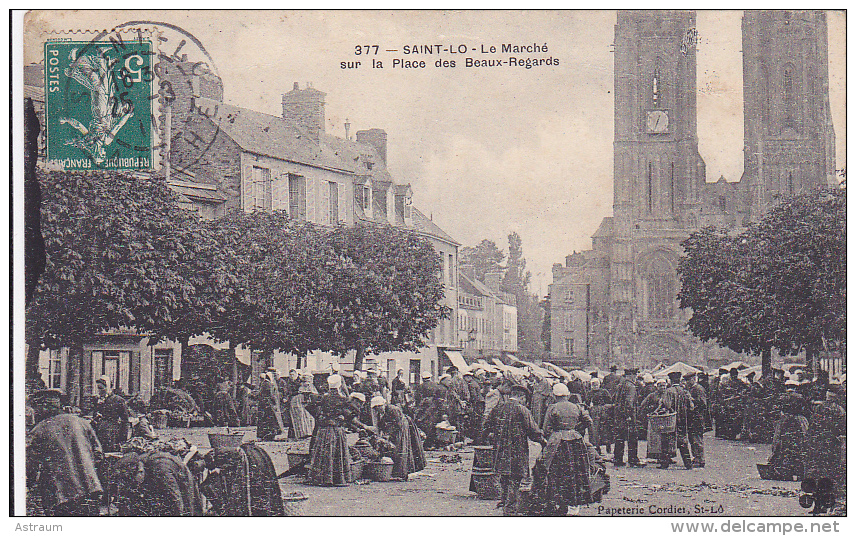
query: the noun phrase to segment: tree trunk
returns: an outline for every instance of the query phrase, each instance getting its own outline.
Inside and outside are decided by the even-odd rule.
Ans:
[[[25,376],[26,380],[36,380],[40,377],[39,360],[40,347],[38,343],[28,341],[28,347],[25,364]]]
[[[229,342],[229,352],[232,364],[231,376],[232,384],[231,391],[231,395],[233,399],[237,396],[238,376],[238,362],[236,354],[236,349],[233,343]]]
[[[771,348],[765,348],[762,351],[761,359],[762,357],[762,376],[765,377],[771,374],[772,370],[771,361]]]
[[[354,365],[354,370],[362,370],[363,361],[365,356],[365,348],[363,344],[359,344],[356,350]]]

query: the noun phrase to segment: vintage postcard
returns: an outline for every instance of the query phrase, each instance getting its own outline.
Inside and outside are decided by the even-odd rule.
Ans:
[[[13,99],[21,143],[15,172],[26,237],[15,345],[11,514],[18,516],[577,516],[584,523],[632,518],[674,532],[838,532],[846,512],[846,12],[817,10],[684,10],[610,11],[31,11],[23,14]]]

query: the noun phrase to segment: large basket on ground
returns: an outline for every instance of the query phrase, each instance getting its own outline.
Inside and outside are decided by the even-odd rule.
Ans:
[[[155,429],[163,429],[167,428],[168,424],[168,414],[166,410],[157,410],[152,413],[152,424]]]
[[[757,466],[760,478],[764,480],[775,480],[775,476],[771,466],[767,464],[758,463]]]
[[[484,470],[493,468],[494,458],[493,446],[489,445],[488,446],[478,445],[473,447],[474,451],[473,469],[479,469]]]
[[[244,434],[243,432],[235,433],[208,433],[209,442],[212,448],[216,452],[236,452],[240,447],[243,441]]]
[[[494,471],[473,471],[472,478],[476,491],[477,498],[480,500],[494,500],[499,498],[501,494],[501,486],[499,477]]]
[[[677,418],[677,414],[673,412],[674,413],[658,414],[649,414],[648,417],[652,432],[659,433],[667,433],[676,431]]]
[[[350,465],[351,481],[355,481],[360,480],[363,476],[363,471],[364,465],[362,460],[353,460]]]
[[[438,428],[437,431],[437,439],[439,443],[446,444],[454,444],[457,434],[457,430],[449,430]]]
[[[377,482],[386,482],[391,481],[394,464],[390,462],[374,462],[367,465],[368,472],[368,476]]]
[[[284,508],[284,516],[306,516],[308,497],[300,492],[294,492],[282,495],[282,497]]]

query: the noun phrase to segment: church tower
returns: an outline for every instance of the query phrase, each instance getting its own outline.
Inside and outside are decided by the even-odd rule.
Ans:
[[[780,197],[785,197],[819,186],[838,183],[835,177],[835,141],[829,103],[827,35],[826,14],[820,11],[745,11],[742,22],[744,83],[744,179],[748,188],[750,216],[753,221],[758,221]]]
[[[705,180],[705,165],[698,152],[696,100],[696,45],[695,13],[691,11],[621,11],[615,29],[614,160],[614,214],[610,272],[610,355],[615,362],[641,364],[640,359],[675,359],[688,350],[683,328],[685,321],[675,299],[678,287],[677,268],[681,242],[690,229],[697,228]]]

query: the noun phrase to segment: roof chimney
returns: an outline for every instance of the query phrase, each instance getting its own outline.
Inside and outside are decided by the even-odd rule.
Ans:
[[[356,131],[356,142],[363,143],[373,146],[379,155],[385,167],[387,160],[387,133],[383,130],[378,128],[374,128],[369,130]]]
[[[282,102],[283,118],[305,129],[314,141],[319,142],[321,134],[325,132],[325,105],[324,98],[327,94],[310,87],[303,90],[299,90],[299,84],[295,82],[292,90],[282,95]]]

